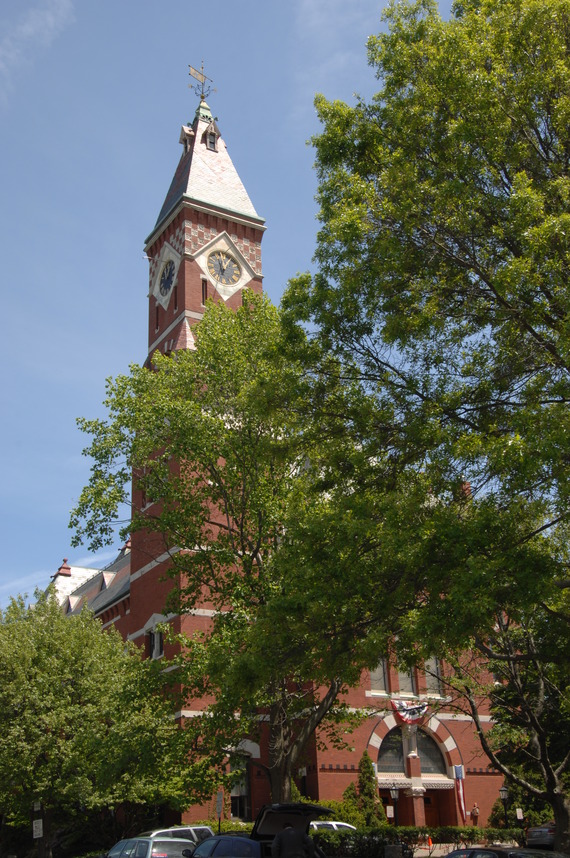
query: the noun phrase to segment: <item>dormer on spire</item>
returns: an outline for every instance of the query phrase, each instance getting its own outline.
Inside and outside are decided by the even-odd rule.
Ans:
[[[184,147],[184,154],[191,150],[192,146],[192,141],[195,136],[195,133],[192,127],[184,125],[182,125],[179,141]]]
[[[206,145],[207,148],[212,151],[217,151],[217,146],[218,140],[221,136],[218,128],[214,120],[212,120],[203,133],[201,137],[201,142]]]

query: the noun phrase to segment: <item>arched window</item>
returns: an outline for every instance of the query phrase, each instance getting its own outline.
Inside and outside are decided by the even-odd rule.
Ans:
[[[432,737],[418,729],[417,738],[417,747],[421,765],[421,770],[423,774],[441,774],[445,775],[448,771],[442,754],[436,742]]]
[[[390,731],[381,743],[377,763],[378,771],[384,773],[405,773],[405,758],[412,749],[409,735],[403,735],[402,729],[398,727]],[[417,740],[417,753],[420,759],[421,769],[422,774],[438,774],[447,775],[447,770],[445,760],[435,740],[422,730],[417,730],[416,736]]]
[[[400,728],[395,728],[387,734],[383,740],[379,751],[377,764],[379,772],[400,773],[405,773],[402,732]]]

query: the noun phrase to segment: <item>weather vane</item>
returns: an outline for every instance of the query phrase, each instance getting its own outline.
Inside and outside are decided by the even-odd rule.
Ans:
[[[202,60],[201,70],[198,70],[191,66],[189,66],[189,74],[199,82],[195,85],[189,84],[189,86],[203,101],[212,91],[217,92],[214,88],[206,83],[208,80],[211,85],[214,82],[206,76],[203,71],[204,65]]]

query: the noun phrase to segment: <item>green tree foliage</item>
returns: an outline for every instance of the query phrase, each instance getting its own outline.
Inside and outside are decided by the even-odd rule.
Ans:
[[[359,761],[358,773],[358,805],[364,817],[366,827],[375,828],[387,820],[378,794],[378,787],[372,762],[366,750]]]
[[[355,825],[355,827],[364,827],[365,823],[361,811],[359,804],[359,799],[357,785],[352,780],[343,793],[337,818],[348,823]]]
[[[307,743],[318,727],[319,741],[338,743],[353,715],[339,702],[340,691],[357,681],[363,664],[375,661],[381,646],[375,641],[367,595],[358,591],[357,532],[347,541],[350,519],[341,528],[335,504],[347,491],[326,494],[313,429],[304,412],[306,384],[298,361],[283,356],[279,313],[267,300],[252,298],[234,313],[221,304],[210,304],[196,330],[196,350],[153,358],[153,371],[133,366],[130,375],[108,383],[108,420],[79,422],[93,440],[87,452],[93,459],[92,479],[83,491],[72,519],[78,539],[87,538],[93,548],[114,537],[114,522],[122,504],[130,502],[131,474],[135,473],[135,497],[143,490],[147,503],[133,505],[132,519],[123,532],[155,532],[170,550],[174,585],[170,610],[183,614],[205,605],[215,612],[209,628],[202,634],[181,637],[182,653],[175,676],[193,709],[203,708],[204,716],[188,719],[185,732],[195,736],[195,746],[213,764],[222,765],[229,750],[237,773],[243,739],[257,737],[263,724],[269,729],[269,775],[274,801],[288,797],[291,777]],[[386,615],[395,613],[394,602],[387,587],[378,598]],[[310,555],[302,550],[310,535],[321,547]]]
[[[182,810],[189,805],[200,774],[189,765],[186,738],[174,722],[172,702],[165,696],[151,662],[141,660],[137,650],[126,647],[118,632],[103,632],[100,624],[87,610],[76,616],[65,616],[53,594],[37,594],[36,604],[27,607],[23,598],[14,599],[0,615],[0,732],[0,812],[8,825],[29,825],[34,803],[41,802],[47,846],[56,830],[86,812],[126,805],[169,804]],[[204,774],[199,785],[204,788]]]
[[[315,139],[321,224],[316,253],[317,273],[292,280],[283,302],[297,355],[305,340],[294,323],[308,323],[312,338],[304,353],[315,374],[314,406],[323,432],[338,433],[338,383],[345,385],[344,422],[356,451],[346,459],[357,499],[348,498],[355,533],[360,522],[376,523],[375,537],[368,529],[382,578],[388,566],[398,567],[402,588],[412,582],[418,595],[414,609],[394,624],[400,650],[414,657],[447,648],[457,652],[474,639],[491,640],[497,616],[522,629],[535,610],[568,618],[568,454],[570,385],[568,244],[569,226],[570,5],[567,0],[468,0],[456,3],[450,21],[442,21],[432,0],[391,3],[386,14],[387,31],[369,39],[369,59],[381,86],[373,100],[352,107],[318,97],[316,105],[324,129]],[[569,846],[569,805],[562,785],[531,753],[527,761],[539,775],[557,820],[559,845]],[[556,675],[558,652],[568,650],[568,623],[562,619],[556,652],[541,651],[541,664]],[[566,707],[564,682],[551,699]],[[326,378],[336,387],[333,397],[327,397]],[[560,776],[569,760],[559,757]]]
[[[378,794],[378,790],[374,767],[366,750],[359,761],[357,780],[350,783],[343,792],[342,801],[322,800],[319,804],[332,810],[335,819],[346,822],[353,825],[357,828],[369,829],[377,829],[386,823],[386,816]]]
[[[509,795],[507,801],[507,820],[509,829],[526,829],[544,822],[548,822],[552,817],[551,809],[543,802],[537,801],[530,796],[527,790],[523,790],[517,785],[511,782],[509,786]],[[501,799],[497,798],[488,817],[488,826],[498,829],[505,828],[505,809]],[[517,811],[519,807],[523,814],[523,820],[517,819]]]
[[[528,826],[553,817],[553,811],[563,812],[570,785],[570,757],[567,739],[570,728],[570,675],[566,648],[567,632],[565,620],[538,605],[530,615],[522,614],[514,624],[504,614],[497,616],[493,638],[473,639],[471,654],[465,653],[458,657],[449,656],[455,670],[446,680],[448,690],[467,705],[467,710],[472,716],[484,750],[495,767],[507,776],[510,790],[509,826],[516,827],[515,807],[521,807]],[[481,700],[489,704],[494,723],[490,730],[485,730],[480,713]]]
[[[450,21],[441,21],[434,2],[392,4],[387,14],[388,32],[369,40],[369,56],[383,87],[370,104],[348,105],[317,98],[317,107],[324,129],[316,140],[321,226],[316,255],[318,274],[293,280],[283,302],[290,317],[312,322],[314,346],[340,359],[343,378],[352,380],[353,411],[347,414],[348,425],[368,455],[360,463],[374,465],[362,480],[385,478],[390,464],[411,503],[400,498],[403,526],[416,517],[402,544],[415,532],[419,538],[414,563],[431,563],[430,575],[442,574],[428,615],[439,615],[449,634],[488,623],[489,608],[527,593],[531,601],[555,593],[557,580],[566,580],[565,527],[568,496],[567,442],[569,385],[567,243],[568,66],[565,37],[569,8],[564,0],[462,3]],[[442,531],[450,547],[454,530],[470,535],[457,541],[453,555],[439,551]],[[455,597],[469,618],[438,597],[441,591]]]

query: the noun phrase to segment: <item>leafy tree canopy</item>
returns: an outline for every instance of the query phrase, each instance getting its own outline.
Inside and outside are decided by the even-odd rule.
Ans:
[[[458,3],[450,21],[442,21],[432,0],[391,4],[386,14],[387,31],[368,40],[369,59],[382,86],[371,102],[352,106],[316,98],[323,130],[315,139],[321,223],[316,254],[318,273],[293,279],[283,302],[296,349],[301,342],[295,322],[310,322],[311,345],[305,352],[308,362],[320,358],[322,370],[352,386],[345,424],[363,452],[360,484],[376,486],[392,466],[400,531],[390,530],[396,553],[418,571],[425,610],[416,612],[412,637],[433,644],[445,632],[449,643],[491,625],[498,605],[515,612],[522,603],[554,599],[567,578],[569,382],[568,247],[570,70],[568,60],[570,6],[566,0],[476,0]],[[326,421],[325,398],[320,390],[316,406]]]
[[[27,607],[23,598],[14,599],[0,615],[0,727],[3,738],[0,749],[0,811],[9,824],[29,824],[33,803],[41,802],[48,832],[85,810],[112,808],[125,803],[136,805],[167,803],[183,810],[195,797],[211,790],[207,772],[189,765],[186,738],[174,721],[172,704],[165,695],[152,663],[141,660],[138,650],[127,647],[119,634],[111,630],[103,632],[100,623],[86,610],[79,615],[65,616],[54,595],[38,593],[36,604]]]
[[[493,637],[473,638],[469,650],[460,654],[448,653],[448,661],[452,668],[445,678],[446,692],[460,709],[471,714],[483,748],[495,768],[507,776],[510,795],[509,819],[514,820],[515,808],[520,806],[529,825],[535,821],[555,818],[558,824],[562,847],[567,849],[568,797],[570,782],[570,756],[567,739],[570,728],[570,679],[567,655],[568,628],[564,618],[538,604],[531,613],[522,613],[514,623],[503,613],[497,614]],[[493,718],[491,729],[484,729],[482,716],[490,710]]]
[[[569,809],[566,793],[567,749],[558,745],[567,707],[567,679],[558,657],[568,650],[568,548],[570,353],[569,299],[570,5],[567,0],[467,0],[455,3],[451,20],[443,21],[433,0],[391,3],[385,15],[386,31],[369,39],[368,56],[380,82],[378,94],[353,106],[316,98],[323,131],[313,140],[319,181],[320,227],[316,252],[317,274],[293,279],[283,301],[292,344],[316,372],[314,408],[331,432],[338,429],[322,378],[351,389],[344,402],[346,431],[363,456],[350,458],[360,503],[368,490],[382,516],[377,532],[387,550],[382,560],[399,565],[402,578],[416,583],[417,602],[398,626],[398,649],[401,654],[459,653],[464,646],[490,647],[484,659],[514,666],[501,677],[493,701],[506,757],[523,765],[527,788],[546,794],[557,819],[560,843],[568,847]],[[456,658],[458,674],[476,696],[470,671]],[[509,631],[496,652],[499,628]],[[367,506],[352,505],[357,520]],[[512,659],[518,645],[526,655]]]

